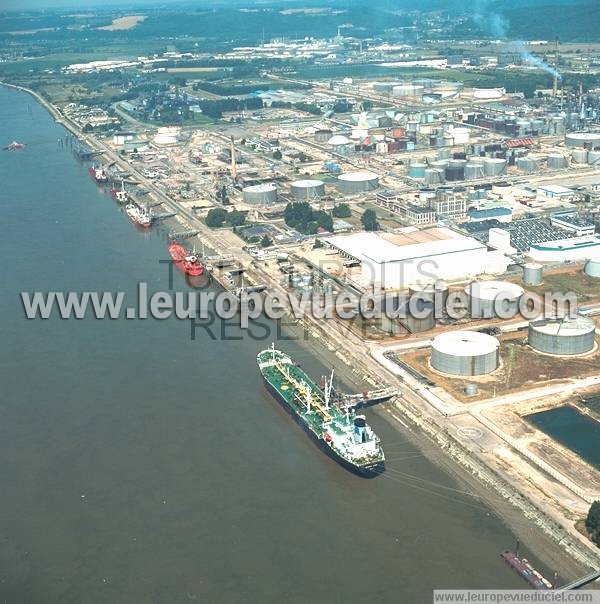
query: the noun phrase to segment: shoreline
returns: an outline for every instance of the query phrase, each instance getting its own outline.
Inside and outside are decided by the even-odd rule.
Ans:
[[[477,459],[456,440],[448,434],[443,434],[437,424],[428,425],[429,419],[419,415],[409,408],[409,404],[406,400],[402,405],[397,402],[376,407],[372,410],[391,424],[390,425],[415,442],[421,453],[457,480],[464,481],[481,496],[482,501],[496,513],[501,521],[515,532],[512,526],[521,523],[526,524],[531,534],[524,536],[525,542],[553,543],[556,551],[548,552],[546,548],[535,547],[536,555],[545,562],[545,555],[559,561],[559,554],[563,553],[564,574],[573,573],[577,552],[564,551],[564,539],[572,539],[572,535],[561,527],[560,535],[552,525],[542,526],[532,520],[534,513],[545,515],[542,509],[519,492],[518,485],[510,484],[482,461]],[[299,329],[308,333],[308,339],[300,338],[300,344],[320,361],[335,364],[344,380],[353,384],[382,376],[393,384],[385,368],[379,366],[376,374],[367,362],[376,363],[370,356],[367,344],[363,344],[364,351],[360,358],[354,357],[355,365],[351,364],[353,359],[343,354],[344,348],[352,345],[355,340],[349,337],[343,342],[338,341],[322,326],[307,319],[288,328],[292,330]],[[103,143],[84,133],[69,118],[65,118],[55,106],[33,90],[5,82],[0,82],[9,88],[29,94],[43,107],[47,110],[56,123],[64,127],[81,141],[93,141],[94,146],[105,150],[105,157],[110,157],[123,166],[131,167]],[[197,218],[188,216],[186,211],[142,177],[142,181],[166,206],[177,210],[180,216],[200,222]],[[591,547],[584,548],[582,543],[575,543],[574,547],[585,558],[599,563],[600,551],[594,553]],[[411,425],[408,430],[402,430],[392,410],[396,412]],[[213,236],[204,224],[199,236],[211,240]],[[506,496],[499,490],[502,496],[492,490],[490,485],[507,487]],[[521,498],[525,507],[514,505]],[[435,453],[430,453],[432,441],[436,448]],[[557,570],[563,566],[556,563]],[[553,537],[547,536],[554,532]]]

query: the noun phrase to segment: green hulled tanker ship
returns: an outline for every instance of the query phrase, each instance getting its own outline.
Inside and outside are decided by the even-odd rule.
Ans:
[[[267,389],[304,429],[322,449],[343,466],[360,475],[369,477],[381,473],[385,466],[385,458],[379,439],[368,425],[363,415],[357,415],[349,411],[345,412],[330,403],[331,384],[322,391],[286,354],[273,347],[258,353],[257,361]]]

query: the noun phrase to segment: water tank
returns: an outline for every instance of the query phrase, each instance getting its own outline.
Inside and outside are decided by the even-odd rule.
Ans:
[[[425,177],[425,171],[427,167],[425,163],[418,162],[420,163],[411,163],[408,169],[408,177],[418,179]]]
[[[264,205],[272,204],[278,201],[277,186],[273,183],[264,183],[262,184],[244,187],[242,191],[244,202],[249,204]]]
[[[589,259],[585,261],[584,269],[584,273],[589,276],[596,278],[600,278],[600,260]]]
[[[528,332],[528,343],[535,350],[539,352],[564,356],[578,355],[585,354],[593,350],[595,345],[595,324],[591,319],[579,316],[574,318],[560,319],[542,319],[530,322]]]
[[[332,130],[328,129],[317,129],[314,134],[314,138],[316,142],[326,143],[331,139],[332,135]]]
[[[506,160],[501,158],[485,158],[483,166],[484,166],[484,172],[485,176],[498,176],[503,174],[505,170],[506,166]]]
[[[306,200],[316,199],[322,197],[325,193],[325,186],[322,180],[316,180],[309,179],[305,180],[299,180],[291,183],[291,194],[295,199]]]
[[[543,281],[543,265],[536,263],[531,262],[527,263],[523,266],[523,281],[525,285],[534,286],[540,285]]]
[[[347,145],[351,142],[346,136],[337,134],[339,135],[335,135],[328,139],[327,143],[332,146],[335,147],[339,147]]]
[[[587,164],[588,160],[588,151],[581,149],[573,149],[571,154],[571,158],[574,163],[583,164]]]
[[[373,82],[372,87],[373,91],[379,94],[383,94],[387,95],[391,93],[396,83],[392,82]]]
[[[430,359],[431,367],[443,373],[460,376],[473,376],[487,374],[497,369],[499,362],[499,342],[495,337],[478,332],[470,331],[451,331],[436,336],[432,342],[432,350]]]
[[[350,172],[339,175],[337,183],[338,188],[342,193],[351,194],[374,190],[379,186],[379,178],[377,174],[367,171],[361,171],[357,172]]]
[[[539,171],[540,166],[541,162],[540,158],[530,156],[520,157],[516,159],[516,165],[518,169],[522,171],[527,173],[531,173]]]
[[[567,159],[565,156],[559,153],[550,153],[547,158],[547,164],[549,169],[555,170],[562,169],[566,168],[568,164]]]
[[[508,195],[512,193],[512,183],[508,182],[497,182],[492,184],[492,193],[499,196],[504,196]]]
[[[477,395],[479,391],[478,388],[477,384],[476,384],[471,383],[466,385],[464,391],[467,396],[473,396]]]
[[[596,147],[600,147],[600,132],[573,132],[565,135],[565,145],[570,148],[575,148],[592,149]]]
[[[600,167],[600,151],[589,151],[587,160],[589,164],[594,166],[596,167]]]
[[[470,313],[473,318],[492,318],[504,313],[510,316],[514,316],[518,311],[520,299],[524,292],[523,288],[516,284],[504,281],[476,281],[467,286],[464,290],[469,300]]]
[[[425,170],[425,184],[429,185],[433,185],[440,184],[444,182],[445,175],[445,171],[443,169],[429,168]]]
[[[409,286],[409,298],[416,296],[424,300],[428,300],[434,303],[437,299],[439,305],[445,307],[449,292],[448,286],[443,281],[434,281],[436,282],[414,283]]]

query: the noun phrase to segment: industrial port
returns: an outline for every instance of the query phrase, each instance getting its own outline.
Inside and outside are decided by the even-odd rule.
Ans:
[[[582,524],[592,503],[600,499],[600,466],[530,422],[532,415],[565,408],[600,426],[600,275],[600,86],[565,85],[561,72],[580,73],[558,39],[527,47],[546,66],[546,85],[531,96],[500,86],[486,86],[470,77],[472,68],[509,69],[527,74],[537,66],[505,50],[444,55],[439,47],[429,49],[429,59],[418,59],[417,42],[395,49],[382,40],[368,50],[388,66],[406,62],[429,69],[427,78],[387,75],[308,78],[289,70],[265,67],[256,81],[217,119],[196,125],[193,119],[159,123],[155,108],[184,107],[186,115],[202,115],[205,101],[226,98],[192,78],[194,57],[172,51],[171,56],[67,65],[60,72],[64,79],[92,73],[126,73],[131,79],[147,70],[180,69],[188,82],[162,86],[159,91],[138,90],[106,111],[82,100],[52,103],[22,82],[14,84],[34,94],[71,133],[58,145],[72,149],[95,181],[128,207],[134,223],[159,230],[185,247],[224,290],[315,296],[309,306],[329,295],[374,293],[374,305],[383,309],[388,302],[407,309],[405,316],[319,320],[308,311],[299,320],[287,306],[288,317],[317,340],[385,401],[376,406],[394,425],[425,433],[446,453],[525,513],[584,568],[600,569],[600,554]],[[279,40],[224,51],[222,60],[248,61],[279,55],[317,57],[359,57],[358,41],[342,30],[329,39]],[[552,585],[516,554],[504,552],[503,559],[538,589]],[[556,316],[546,294],[573,292],[578,304],[572,317]],[[598,51],[579,56],[587,73],[600,74]],[[418,296],[426,309],[442,308],[421,318],[408,309],[409,296]],[[459,318],[446,311],[447,302],[458,297],[467,303]],[[539,303],[540,317],[527,318],[520,302]],[[495,303],[500,296],[511,317],[500,316]]]

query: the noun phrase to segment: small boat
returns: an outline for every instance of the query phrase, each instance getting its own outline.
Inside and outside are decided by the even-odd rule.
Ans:
[[[21,143],[16,141],[14,141],[9,144],[2,149],[6,150],[11,151],[24,149],[27,145],[25,143]]]
[[[130,203],[125,206],[125,210],[128,216],[133,223],[144,228],[149,228],[152,224],[153,220],[153,216],[151,211],[148,207],[142,208],[136,204]]]
[[[105,169],[101,165],[100,167],[92,166],[89,169],[89,173],[92,178],[98,183],[106,183],[108,180],[108,176]]]

